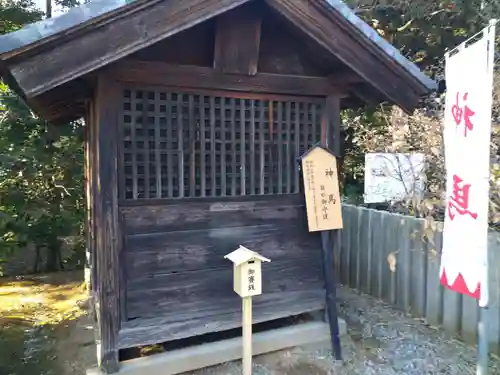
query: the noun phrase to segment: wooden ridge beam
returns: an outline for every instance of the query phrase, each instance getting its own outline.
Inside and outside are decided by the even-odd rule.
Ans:
[[[317,96],[321,97],[336,94],[342,96],[349,96],[349,90],[346,84],[348,77],[342,77],[342,85],[333,84],[331,77],[316,77],[259,73],[253,76],[230,74],[225,74],[208,67],[174,65],[158,62],[123,60],[110,67],[110,71],[118,81],[136,84],[169,86],[181,88],[208,89],[258,93],[310,96]]]

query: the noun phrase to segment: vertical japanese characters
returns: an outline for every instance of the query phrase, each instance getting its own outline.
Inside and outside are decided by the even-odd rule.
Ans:
[[[452,172],[453,189],[452,194],[448,196],[447,213],[450,220],[454,220],[456,215],[468,215],[476,221],[478,214],[470,211],[469,208],[469,195],[472,184],[465,181],[458,175]],[[463,137],[467,137],[467,131],[473,131],[474,125],[471,118],[476,114],[466,103],[468,96],[468,91],[462,94],[458,92],[456,94],[456,103],[451,108],[451,114],[458,129],[459,128],[463,127]],[[464,98],[462,104],[459,99],[460,97]]]
[[[339,190],[336,157],[327,150],[320,147],[315,147],[306,154],[302,159],[304,184],[309,231],[316,231],[336,229],[342,229],[342,219]]]
[[[255,291],[255,270],[252,268],[248,268],[248,292]]]

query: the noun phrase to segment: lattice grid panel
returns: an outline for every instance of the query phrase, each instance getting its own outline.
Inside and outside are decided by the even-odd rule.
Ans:
[[[290,101],[251,99],[173,92],[156,90],[123,90],[121,125],[121,197],[128,200],[144,199],[203,197],[297,193],[300,189],[297,157],[320,139],[320,120],[323,107],[323,101],[296,100]]]

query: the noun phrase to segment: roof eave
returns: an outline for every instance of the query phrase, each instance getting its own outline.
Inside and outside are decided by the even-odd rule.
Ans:
[[[109,19],[136,8],[145,2],[149,6],[153,1],[151,0],[94,0],[70,9],[65,13],[52,18],[46,19],[27,25],[21,29],[4,35],[0,35],[0,59],[5,60],[27,52],[51,42],[59,40],[62,37],[70,37],[79,31],[86,28],[90,25],[97,27],[102,23]]]
[[[328,4],[340,14],[368,40],[370,41],[401,67],[413,77],[414,82],[422,87],[422,96],[438,89],[438,84],[424,73],[413,63],[403,56],[400,51],[380,36],[378,32],[367,24],[360,18],[355,13],[352,9],[341,0],[325,0]]]

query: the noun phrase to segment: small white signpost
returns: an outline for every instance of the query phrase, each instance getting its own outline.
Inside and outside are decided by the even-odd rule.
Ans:
[[[243,354],[243,375],[252,375],[252,297],[258,295],[262,294],[262,275],[261,262],[270,262],[270,260],[253,251],[246,248],[240,245],[240,247],[223,258],[233,261],[233,289],[242,299]]]

